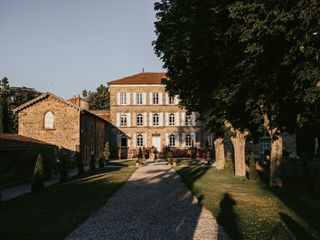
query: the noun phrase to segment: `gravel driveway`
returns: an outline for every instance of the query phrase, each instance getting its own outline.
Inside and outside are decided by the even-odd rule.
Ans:
[[[201,208],[195,199],[177,174],[169,166],[164,163],[156,163],[139,168],[131,177],[128,181],[97,213],[92,216],[84,223],[72,232],[66,239],[126,239],[214,239],[227,239],[221,227],[218,226],[216,221],[210,212],[206,208]]]

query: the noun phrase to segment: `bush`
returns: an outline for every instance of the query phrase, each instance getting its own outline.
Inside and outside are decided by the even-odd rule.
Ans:
[[[106,142],[104,150],[103,155],[105,159],[106,164],[108,164],[110,157],[110,149],[109,142]]]
[[[168,163],[168,164],[172,165],[173,163],[173,153],[170,149],[168,152],[167,150],[166,156]]]
[[[138,158],[138,163],[142,165],[143,163],[143,153],[141,147],[139,147]]]
[[[44,191],[45,187],[44,182],[44,175],[43,164],[43,160],[41,154],[39,154],[37,158],[36,164],[35,165],[34,172],[32,180],[31,187],[32,192],[39,192]]]
[[[226,154],[225,161],[224,172],[234,174],[235,169],[233,160],[230,152],[228,150]]]
[[[253,152],[251,152],[249,162],[249,170],[250,168],[249,175],[249,179],[253,181],[256,181],[258,177],[256,166],[256,162],[255,161]]]
[[[95,167],[95,162],[96,162],[94,154],[91,154],[90,163],[90,170],[95,170],[96,166]]]
[[[118,159],[121,160],[122,156],[122,151],[121,147],[118,147]]]
[[[70,159],[71,155],[69,150],[62,148],[60,148],[59,151],[58,155],[59,159],[59,163],[60,177],[60,182],[66,182],[68,179],[68,159]]]

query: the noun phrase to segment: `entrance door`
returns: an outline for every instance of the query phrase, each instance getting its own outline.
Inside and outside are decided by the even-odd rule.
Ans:
[[[160,135],[153,135],[152,138],[152,146],[153,146],[158,150],[156,151],[161,151],[161,146]]]

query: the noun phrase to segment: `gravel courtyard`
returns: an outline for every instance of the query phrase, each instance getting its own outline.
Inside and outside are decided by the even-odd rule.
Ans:
[[[200,206],[180,178],[171,167],[163,163],[149,163],[148,165],[140,168],[134,173],[128,181],[102,208],[79,227],[72,232],[66,239],[158,239],[227,239],[221,227],[218,226],[216,220],[208,210]]]

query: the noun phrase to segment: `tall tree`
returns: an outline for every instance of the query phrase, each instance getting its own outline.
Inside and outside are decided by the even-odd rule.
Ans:
[[[2,105],[3,107],[2,103],[2,99],[0,96],[0,134],[4,132],[3,119],[3,108]]]
[[[2,110],[3,128],[3,132],[9,132],[9,112],[8,105],[10,100],[9,98],[9,94],[10,88],[8,79],[5,77],[1,79],[0,86],[1,88],[0,92],[0,96],[2,100]]]
[[[86,94],[87,96],[87,98],[90,102],[90,108],[93,110],[105,110],[109,109],[109,94],[108,87],[101,84],[96,90],[97,91],[90,92],[92,91],[87,92],[87,90],[83,90],[83,92],[82,94],[84,98]]]

